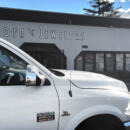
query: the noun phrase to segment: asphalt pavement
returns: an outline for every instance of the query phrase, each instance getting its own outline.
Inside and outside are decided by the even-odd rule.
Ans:
[[[125,129],[128,130],[130,130],[130,128]]]

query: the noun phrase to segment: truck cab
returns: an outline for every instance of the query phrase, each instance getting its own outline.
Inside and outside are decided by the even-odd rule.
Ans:
[[[67,70],[49,70],[39,63],[34,59],[30,56],[12,44],[0,38],[0,105],[0,126],[1,130],[105,130],[124,130],[129,127],[130,113],[130,98],[127,87],[124,82],[105,76],[105,75],[88,72],[77,71]]]

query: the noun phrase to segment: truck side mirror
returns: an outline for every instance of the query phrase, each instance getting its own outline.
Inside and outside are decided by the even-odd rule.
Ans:
[[[44,85],[45,81],[45,76],[44,76],[39,73],[39,69],[35,66],[28,65],[27,67],[26,74],[26,83],[25,81],[26,86],[40,86]]]

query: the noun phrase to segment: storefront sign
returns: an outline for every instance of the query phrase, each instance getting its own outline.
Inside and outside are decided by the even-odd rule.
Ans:
[[[48,39],[49,40],[81,40],[81,41],[86,39],[86,35],[85,32],[75,31],[67,31],[65,30],[61,31],[53,29],[48,29],[48,28],[43,26],[39,27],[36,28],[36,29],[28,27],[29,28],[21,27],[12,27],[0,26],[0,37],[18,38],[23,38],[27,37],[38,38],[46,40]]]

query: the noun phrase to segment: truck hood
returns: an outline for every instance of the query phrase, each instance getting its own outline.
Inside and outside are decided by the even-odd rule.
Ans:
[[[127,86],[126,86],[124,82],[110,77],[106,76],[102,74],[94,73],[90,72],[78,71],[62,70],[56,70],[62,72],[72,83],[73,84],[78,87],[82,89],[110,89],[117,90],[121,91],[128,92]]]

